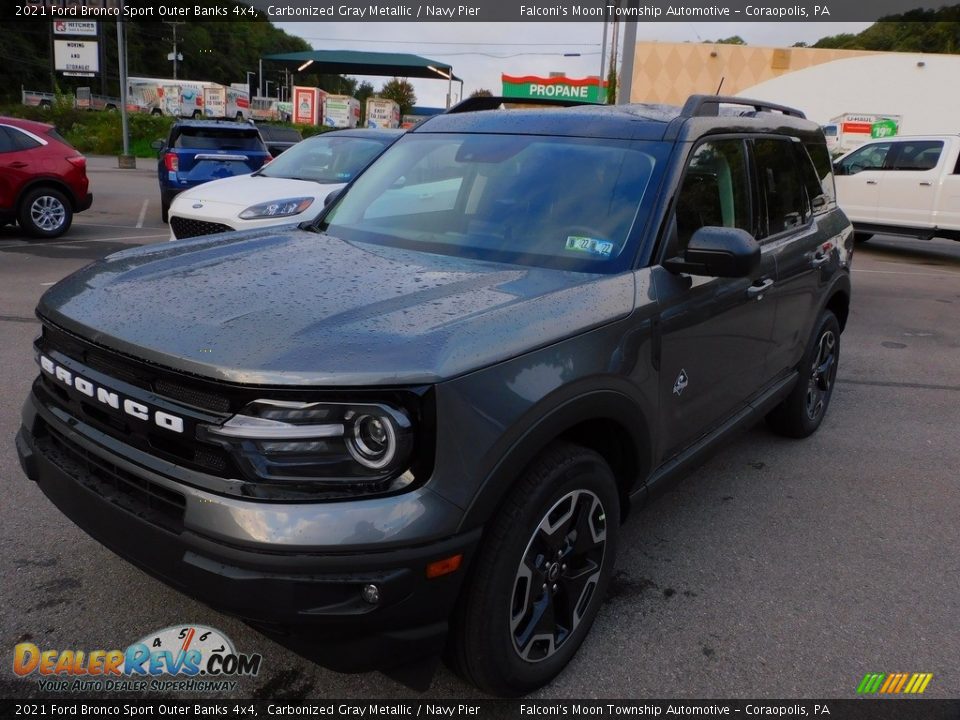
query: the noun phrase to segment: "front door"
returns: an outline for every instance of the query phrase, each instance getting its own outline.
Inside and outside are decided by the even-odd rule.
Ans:
[[[684,449],[746,405],[767,382],[767,357],[770,351],[774,307],[767,296],[776,276],[773,255],[764,249],[759,269],[748,278],[716,278],[673,274],[658,266],[653,274],[660,311],[660,369],[661,437],[660,457],[666,459]],[[721,138],[700,143],[692,150],[677,197],[670,237],[661,260],[680,254],[695,230],[704,226],[737,227],[756,234],[758,205],[751,188],[746,141],[739,138]]]

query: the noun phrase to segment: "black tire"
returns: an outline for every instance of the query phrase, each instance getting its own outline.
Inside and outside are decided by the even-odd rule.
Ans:
[[[874,233],[862,232],[854,232],[854,241],[857,243],[863,243],[869,241],[873,237]]]
[[[800,376],[796,386],[788,397],[765,417],[769,426],[780,435],[793,438],[805,438],[818,429],[827,411],[834,387],[840,354],[840,327],[836,317],[831,311],[825,310],[819,319],[800,364]]]
[[[151,110],[151,115],[154,116],[160,116],[163,114],[161,110],[157,108],[155,108]]]
[[[168,224],[169,220],[169,209],[170,203],[162,198],[161,201],[161,220],[164,224]]]
[[[18,221],[21,228],[29,235],[36,238],[51,239],[62,235],[68,231],[72,223],[73,211],[70,201],[61,191],[48,187],[39,187],[31,190],[21,199],[18,214]]]
[[[606,595],[616,556],[620,514],[618,487],[608,464],[598,453],[578,446],[558,443],[542,452],[511,491],[486,532],[470,578],[462,592],[451,632],[448,657],[457,673],[484,691],[499,696],[518,697],[545,685],[565,667],[586,637]]]

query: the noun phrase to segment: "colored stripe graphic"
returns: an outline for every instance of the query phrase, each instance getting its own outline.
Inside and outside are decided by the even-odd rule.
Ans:
[[[875,693],[886,694],[923,694],[933,677],[932,673],[867,673],[863,677],[856,690],[857,694],[871,694]]]

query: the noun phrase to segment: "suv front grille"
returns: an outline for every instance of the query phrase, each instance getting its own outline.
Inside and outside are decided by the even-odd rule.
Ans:
[[[122,508],[167,531],[178,534],[182,532],[186,501],[183,495],[165,488],[151,481],[141,478],[90,452],[73,442],[55,433],[47,425],[46,432],[38,435],[36,441],[40,452],[77,482],[96,493],[107,501]]]
[[[169,219],[170,225],[174,235],[178,239],[183,239],[219,233],[226,232],[231,232],[235,230],[225,224],[173,216],[172,215]]]

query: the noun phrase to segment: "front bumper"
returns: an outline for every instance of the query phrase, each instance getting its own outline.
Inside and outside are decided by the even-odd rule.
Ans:
[[[170,207],[170,218],[179,217],[188,225],[197,227],[188,237],[194,237],[215,232],[244,231],[287,225],[294,226],[311,221],[316,218],[323,206],[322,202],[316,201],[301,214],[281,217],[268,217],[246,220],[239,218],[239,214],[248,207],[214,201],[196,201],[203,206],[199,209],[193,209],[194,200],[180,198]],[[176,236],[171,225],[171,240],[184,239]],[[209,228],[204,232],[204,225]]]
[[[425,528],[424,516],[435,515],[432,524],[439,529],[459,521],[459,511],[440,500],[413,497],[417,491],[387,498],[336,503],[286,504],[241,501],[204,492],[164,477],[95,442],[96,431],[79,421],[65,422],[31,394],[25,405],[16,443],[22,469],[58,508],[89,535],[125,559],[173,587],[221,611],[243,619],[276,640],[337,671],[362,671],[386,668],[440,652],[445,641],[447,622],[481,531],[412,540],[411,528]],[[127,481],[151,503],[165,507],[183,500],[183,527],[157,521],[156,508],[138,506]],[[428,581],[426,565],[458,553],[465,555],[459,571]],[[380,590],[380,602],[374,606],[361,599],[361,589],[372,582]],[[389,501],[397,518],[392,533],[381,521]],[[355,513],[367,501],[371,512],[365,524]],[[355,537],[343,536],[344,518],[351,519]],[[279,515],[288,518],[283,528],[277,522]],[[323,538],[324,532],[338,532],[340,536]]]

